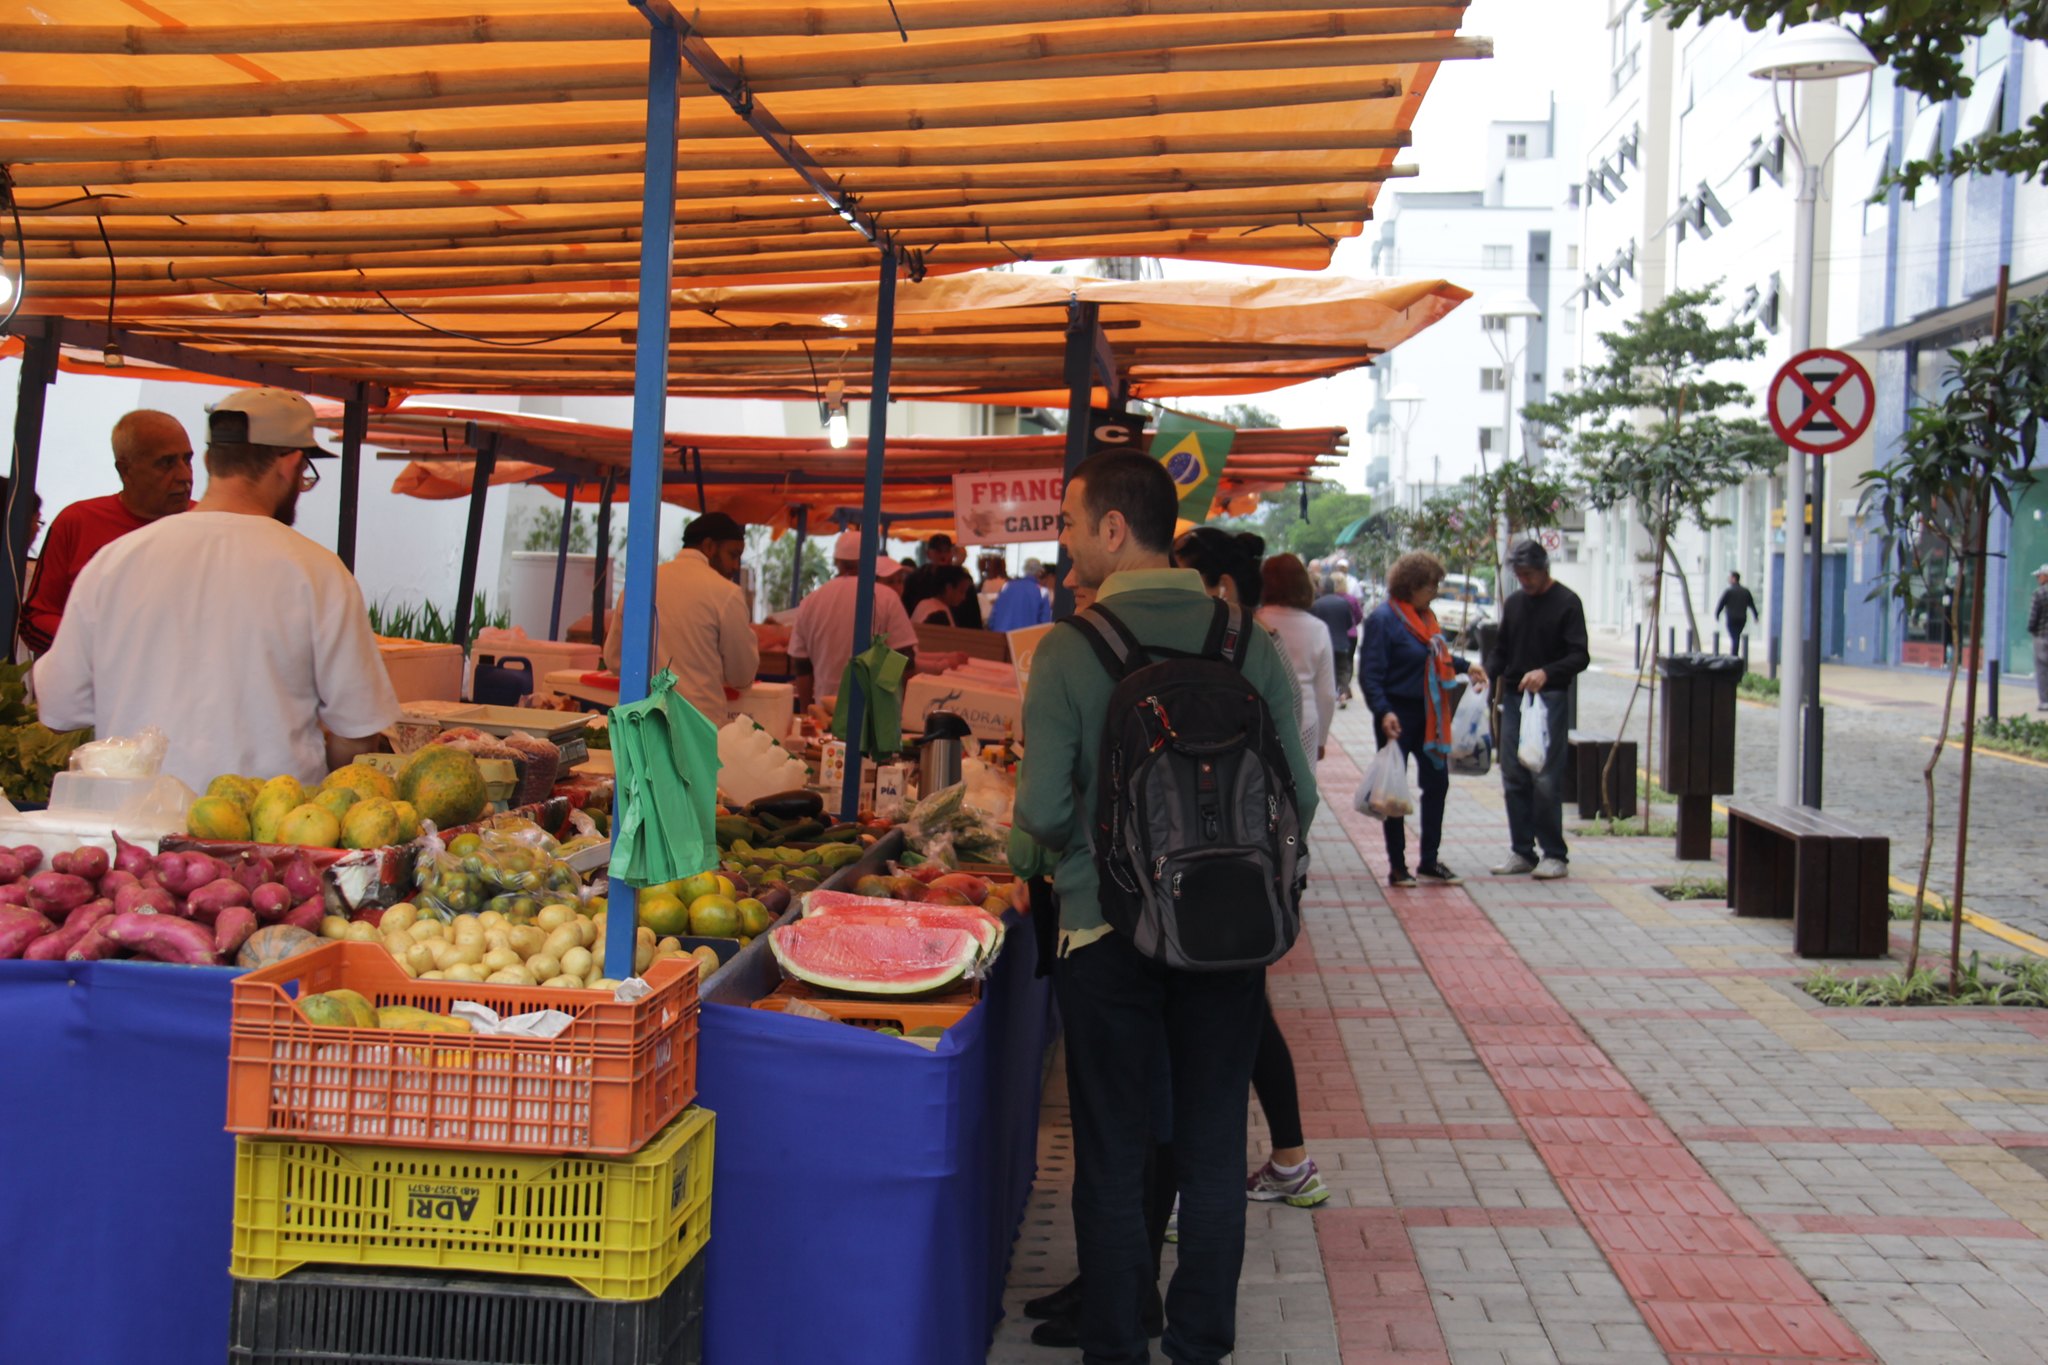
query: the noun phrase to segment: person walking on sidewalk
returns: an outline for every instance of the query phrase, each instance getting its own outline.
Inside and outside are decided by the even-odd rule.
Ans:
[[[1521,590],[1507,600],[1487,672],[1497,680],[1495,695],[1511,698],[1502,702],[1500,759],[1511,846],[1511,858],[1490,870],[1497,876],[1532,874],[1538,879],[1558,879],[1568,874],[1568,853],[1563,834],[1562,780],[1567,738],[1564,702],[1571,682],[1590,662],[1586,622],[1580,597],[1550,576],[1548,554],[1539,542],[1526,538],[1510,550],[1509,561]],[[1512,693],[1536,695],[1547,714],[1548,747],[1541,771],[1532,773],[1520,760],[1521,706]]]
[[[2048,712],[2048,564],[2043,564],[2035,572],[2037,587],[2031,602],[2028,626],[2029,633],[2033,640],[2034,665],[2037,694],[2037,711]]]
[[[1730,636],[1730,654],[1745,655],[1745,639],[1748,622],[1759,613],[1753,596],[1742,583],[1739,573],[1730,572],[1728,586],[1715,606],[1714,619],[1725,620]]]
[[[1421,798],[1420,859],[1415,868],[1423,878],[1451,886],[1463,880],[1441,861],[1439,853],[1449,774],[1448,762],[1457,673],[1466,671],[1477,685],[1486,679],[1480,666],[1452,653],[1431,606],[1446,574],[1442,563],[1428,552],[1414,551],[1399,556],[1388,573],[1387,600],[1366,617],[1361,647],[1360,683],[1375,720],[1375,737],[1379,748],[1393,742],[1415,759]],[[1417,878],[1409,872],[1403,818],[1382,821],[1391,887],[1415,887]]]
[[[1031,743],[1019,775],[1014,826],[1055,856],[1061,922],[1054,983],[1066,1030],[1076,1168],[1072,1204],[1081,1283],[1080,1337],[1085,1365],[1144,1365],[1150,1358],[1140,1310],[1152,1277],[1142,1186],[1146,1152],[1156,1134],[1151,1096],[1156,1042],[1163,1038],[1170,1082],[1173,1159],[1181,1202],[1178,1265],[1166,1295],[1165,1354],[1183,1365],[1217,1365],[1233,1351],[1246,1226],[1244,1170],[1251,1072],[1263,1026],[1264,968],[1187,971],[1165,966],[1105,922],[1092,832],[1109,701],[1116,684],[1081,629],[1055,630],[1038,647],[1023,710]],[[1063,489],[1060,541],[1069,554],[1075,586],[1092,588],[1146,649],[1198,655],[1218,618],[1199,574],[1170,565],[1179,491],[1162,464],[1133,452],[1090,457]],[[1295,695],[1290,671],[1264,631],[1250,631],[1241,672],[1274,718],[1288,716]],[[1317,808],[1314,768],[1292,726],[1276,725],[1304,833]]]

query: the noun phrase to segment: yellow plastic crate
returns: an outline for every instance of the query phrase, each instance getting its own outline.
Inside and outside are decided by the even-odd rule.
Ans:
[[[475,1271],[565,1278],[599,1299],[642,1300],[658,1296],[709,1240],[715,1115],[692,1106],[635,1155],[624,1157],[555,1157],[245,1138],[238,1140],[232,1275],[270,1281],[308,1264]]]

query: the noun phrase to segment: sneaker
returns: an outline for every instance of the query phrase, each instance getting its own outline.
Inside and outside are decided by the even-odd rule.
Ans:
[[[1439,860],[1435,863],[1423,865],[1418,871],[1422,878],[1445,885],[1458,885],[1462,883],[1462,879]]]
[[[1531,874],[1539,866],[1535,860],[1516,853],[1502,863],[1490,869],[1491,876],[1514,876]]]
[[[1247,1194],[1250,1199],[1261,1201],[1280,1201],[1294,1207],[1311,1208],[1330,1199],[1331,1190],[1321,1181],[1314,1159],[1305,1160],[1301,1174],[1291,1177],[1281,1174],[1269,1160],[1247,1180]]]
[[[1401,888],[1412,888],[1417,886],[1417,880],[1414,875],[1405,869],[1395,869],[1390,872],[1387,883],[1388,887]]]
[[[1169,1243],[1178,1244],[1178,1223],[1179,1197],[1176,1195],[1172,1211],[1170,1213],[1164,1236],[1164,1240]]]
[[[1540,880],[1564,879],[1568,874],[1568,863],[1562,859],[1545,857],[1533,868],[1533,878]]]

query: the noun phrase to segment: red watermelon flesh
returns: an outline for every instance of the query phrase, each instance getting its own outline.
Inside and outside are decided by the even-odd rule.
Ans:
[[[906,995],[927,993],[950,986],[975,965],[981,954],[980,939],[966,929],[848,922],[808,917],[769,931],[770,950],[787,974],[823,989],[866,995]]]
[[[867,923],[899,924],[916,927],[948,927],[965,929],[975,934],[981,943],[984,954],[992,955],[1000,945],[1003,931],[1000,919],[977,907],[937,905],[858,896],[843,892],[813,891],[805,895],[803,915],[807,918],[851,919]]]

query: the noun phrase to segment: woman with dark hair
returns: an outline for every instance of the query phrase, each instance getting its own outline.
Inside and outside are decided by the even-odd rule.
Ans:
[[[1309,611],[1315,595],[1307,569],[1296,555],[1285,554],[1266,559],[1262,565],[1263,601],[1258,611],[1258,620],[1273,631],[1294,671],[1302,701],[1301,732],[1304,751],[1322,758],[1336,709],[1335,665],[1329,630]]]
[[[955,616],[974,589],[973,577],[962,567],[949,565],[927,565],[912,577],[923,576],[918,597],[914,604],[910,599],[910,591],[906,589],[906,606],[910,607],[912,624],[927,623],[949,626],[962,624]]]
[[[1457,674],[1467,672],[1475,685],[1484,685],[1485,674],[1480,665],[1453,654],[1430,606],[1446,574],[1442,563],[1426,552],[1414,551],[1398,557],[1388,573],[1387,600],[1366,617],[1360,654],[1360,684],[1374,716],[1377,745],[1399,744],[1404,754],[1415,757],[1421,798],[1420,877],[1451,886],[1462,880],[1440,860],[1439,851],[1447,790],[1451,723],[1457,700]],[[1383,821],[1391,887],[1414,887],[1417,883],[1407,861],[1404,819]]]

